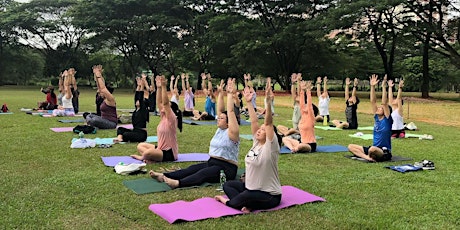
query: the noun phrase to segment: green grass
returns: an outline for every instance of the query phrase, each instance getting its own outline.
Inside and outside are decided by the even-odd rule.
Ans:
[[[393,140],[394,154],[413,158],[415,162],[426,158],[435,162],[436,170],[428,171],[399,173],[382,167],[412,162],[367,164],[350,160],[343,157],[346,153],[323,153],[282,155],[279,162],[280,176],[283,185],[292,185],[324,198],[327,202],[307,204],[276,211],[183,223],[171,225],[147,209],[150,203],[165,203],[180,200],[190,201],[205,196],[213,196],[217,194],[214,187],[181,190],[143,195],[137,195],[122,185],[122,180],[146,177],[146,175],[126,176],[117,175],[112,169],[104,166],[99,156],[126,155],[136,153],[136,144],[117,145],[107,149],[96,148],[83,150],[70,148],[70,140],[78,135],[70,133],[54,133],[48,128],[75,125],[57,122],[58,118],[45,118],[28,115],[18,110],[22,107],[34,107],[36,102],[44,99],[44,95],[37,90],[0,87],[0,102],[8,104],[14,115],[0,115],[0,170],[2,181],[0,188],[0,226],[5,229],[193,229],[413,229],[457,229],[460,224],[459,209],[460,156],[458,152],[458,138],[460,130],[458,125],[443,126],[415,120],[421,134],[425,133],[432,134],[435,139],[431,141],[414,139]],[[184,125],[184,132],[178,134],[180,152],[207,152],[210,140],[216,127]],[[318,141],[318,145],[355,143],[369,146],[372,142],[348,137],[353,131],[330,131],[316,130],[316,135],[324,137]],[[290,125],[291,109],[281,105],[289,103],[289,97],[277,97],[275,123]],[[134,99],[130,90],[117,90],[115,94],[119,108],[131,108]],[[94,90],[82,90],[80,101],[81,111],[94,111]],[[358,110],[360,125],[365,126],[372,125],[372,117],[368,113],[367,103],[364,99]],[[331,118],[344,118],[343,98],[333,98],[331,108],[341,108],[331,110]],[[242,140],[240,151],[240,166],[244,166],[243,157],[252,145],[250,141]],[[448,118],[458,113],[459,103],[450,103],[446,109]],[[147,167],[153,169],[175,165],[186,167],[193,163],[163,163]],[[115,137],[115,130],[99,130],[96,137]],[[158,117],[152,117],[149,126],[149,135],[155,135]],[[250,134],[249,126],[242,126],[240,132]],[[411,110],[423,106],[428,105],[411,103]],[[199,99],[197,108],[203,108],[203,100]],[[433,110],[424,110],[428,118]],[[435,113],[445,113],[437,109]]]

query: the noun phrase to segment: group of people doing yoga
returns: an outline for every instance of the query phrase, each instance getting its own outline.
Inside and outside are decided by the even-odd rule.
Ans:
[[[223,79],[214,91],[210,74],[201,74],[203,91],[206,97],[204,111],[200,112],[194,108],[194,94],[189,82],[189,76],[185,74],[170,79],[170,93],[168,94],[166,77],[161,75],[151,79],[150,87],[146,75],[136,78],[136,89],[134,100],[135,109],[132,114],[133,129],[118,128],[116,142],[140,142],[137,146],[137,153],[130,156],[147,163],[176,161],[178,157],[177,129],[182,132],[182,115],[191,116],[197,120],[217,120],[217,129],[209,144],[209,161],[192,165],[186,168],[170,172],[149,171],[149,175],[160,182],[164,182],[172,188],[188,187],[201,184],[205,182],[214,183],[219,182],[221,169],[229,180],[222,186],[226,196],[215,196],[216,200],[236,209],[246,212],[259,209],[268,209],[279,205],[281,198],[281,185],[278,172],[278,162],[280,149],[283,144],[294,153],[316,152],[315,122],[329,121],[336,127],[346,129],[358,129],[357,108],[359,101],[355,91],[359,81],[354,78],[351,96],[349,95],[350,79],[345,79],[345,113],[346,121],[330,120],[329,107],[330,99],[327,87],[328,78],[317,77],[316,87],[319,109],[312,103],[313,82],[303,80],[300,72],[291,75],[291,95],[293,102],[292,129],[281,125],[273,126],[273,108],[274,97],[271,79],[267,77],[263,113],[257,110],[256,93],[251,84],[250,75],[245,75],[245,86],[243,92],[238,92],[234,79],[229,78],[225,84]],[[371,161],[383,161],[391,159],[391,137],[404,137],[403,111],[401,94],[404,82],[400,80],[397,97],[393,98],[392,88],[394,85],[393,81],[387,81],[386,76],[381,80],[382,94],[381,104],[377,104],[375,89],[380,80],[373,74],[370,79],[370,98],[372,110],[374,114],[373,146],[362,146],[351,143],[348,147],[349,151],[358,157]],[[101,64],[93,67],[94,79],[96,83],[100,107],[100,114],[86,114],[85,119],[87,124],[103,129],[115,129],[118,122],[115,97],[106,85],[102,74],[103,70]],[[245,176],[243,180],[235,180],[237,175],[240,140],[239,133],[239,116],[244,110],[249,117],[253,143],[245,158]],[[157,126],[158,145],[145,143],[147,136],[147,123],[152,105],[157,106],[160,120]],[[75,87],[74,72],[64,70],[62,93],[63,105],[71,105],[72,94],[71,86]],[[179,108],[179,94],[176,83],[181,78],[184,95],[184,111]],[[261,113],[264,117],[263,124],[258,124]],[[246,108],[242,108],[242,101],[246,101]],[[54,94],[51,87],[47,93]],[[226,93],[227,103],[223,101]]]

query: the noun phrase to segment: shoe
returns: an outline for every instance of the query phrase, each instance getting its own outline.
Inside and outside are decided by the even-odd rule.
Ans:
[[[426,160],[424,160],[420,162],[416,162],[415,161],[414,166],[418,167],[422,167],[424,171],[425,170],[434,170],[435,168],[434,163],[432,161]]]

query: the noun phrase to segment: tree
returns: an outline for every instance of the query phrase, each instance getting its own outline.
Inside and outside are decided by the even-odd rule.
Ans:
[[[72,22],[72,18],[68,16],[68,11],[75,3],[75,1],[69,0],[57,0],[53,1],[41,0],[35,0],[28,3],[19,4],[14,7],[8,20],[15,24],[15,29],[24,44],[39,51],[45,56],[47,61],[45,69],[45,75],[55,75],[64,69],[73,66],[78,60],[78,53],[80,46],[81,40],[87,31],[75,26]]]

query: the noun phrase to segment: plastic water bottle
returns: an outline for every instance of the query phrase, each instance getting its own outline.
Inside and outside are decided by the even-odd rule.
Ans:
[[[81,140],[84,136],[84,135],[83,131],[80,131],[79,133],[79,137]]]
[[[224,170],[220,170],[220,189],[223,189],[223,185],[226,181],[226,176]]]
[[[328,117],[326,116],[324,116],[323,122],[323,126],[327,126],[328,124]]]

